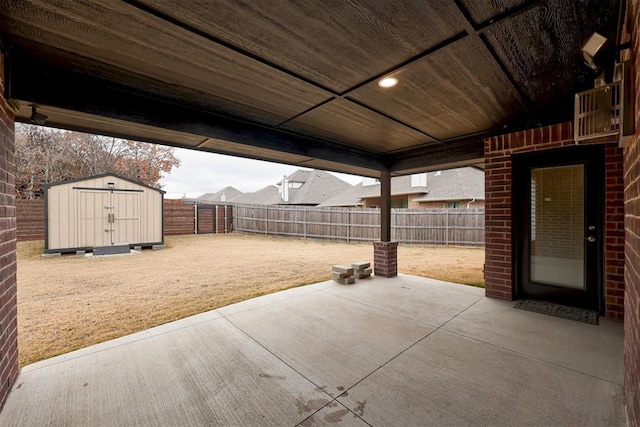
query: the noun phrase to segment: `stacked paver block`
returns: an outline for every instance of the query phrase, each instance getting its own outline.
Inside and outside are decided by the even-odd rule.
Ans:
[[[334,265],[332,269],[332,274],[333,280],[339,283],[344,284],[353,284],[355,281],[354,272],[354,268],[352,267],[341,265]]]
[[[360,262],[353,263],[352,266],[354,269],[354,275],[356,279],[361,279],[370,277],[372,273],[372,269],[369,262],[359,261]]]

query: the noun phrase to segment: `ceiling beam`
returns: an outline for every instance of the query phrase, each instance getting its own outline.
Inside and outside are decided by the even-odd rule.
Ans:
[[[478,136],[471,138],[448,143],[445,147],[439,146],[435,149],[426,147],[409,150],[387,157],[384,162],[394,174],[413,173],[422,170],[431,170],[438,166],[449,165],[461,166],[484,162],[484,141],[482,137]]]
[[[226,116],[211,113],[199,108],[145,93],[133,88],[110,82],[72,70],[56,67],[35,58],[19,55],[19,51],[13,51],[9,65],[10,69],[9,96],[13,99],[91,114],[114,119],[202,136],[280,152],[315,158],[378,171],[386,169],[379,157],[373,153],[314,138],[308,137]]]

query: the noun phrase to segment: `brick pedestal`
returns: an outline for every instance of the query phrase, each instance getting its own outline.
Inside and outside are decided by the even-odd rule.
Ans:
[[[4,97],[4,60],[0,53],[0,405],[4,401],[18,374],[17,326],[16,241],[15,187],[14,115]]]
[[[397,250],[398,242],[374,242],[374,275],[384,277],[392,277],[397,276]]]

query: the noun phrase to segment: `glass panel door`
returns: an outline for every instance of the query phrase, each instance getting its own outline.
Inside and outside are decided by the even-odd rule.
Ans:
[[[517,298],[537,299],[602,311],[603,255],[604,168],[604,153],[601,146],[591,145],[539,151],[512,156],[513,196],[513,210],[516,294]]]
[[[584,164],[531,169],[530,241],[530,281],[585,290],[585,263],[584,248],[585,244],[584,225]]]

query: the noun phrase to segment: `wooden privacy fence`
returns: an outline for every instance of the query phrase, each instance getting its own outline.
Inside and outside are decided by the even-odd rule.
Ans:
[[[44,201],[41,199],[30,200],[16,199],[17,238],[19,241],[34,240],[44,240],[45,232],[45,222]]]
[[[229,205],[203,205],[183,204],[181,200],[165,199],[163,208],[164,222],[164,235],[202,234],[211,233],[226,233],[233,231],[233,207]],[[16,201],[17,237],[18,241],[35,240],[45,240],[45,223],[44,200],[40,199],[32,200],[17,199]]]
[[[307,238],[318,238],[342,241],[374,241],[380,239],[380,210],[359,208],[325,208],[289,206],[236,205],[234,215],[234,227],[236,231]],[[484,209],[392,209],[392,239],[405,244],[480,246],[485,244],[484,223]]]

